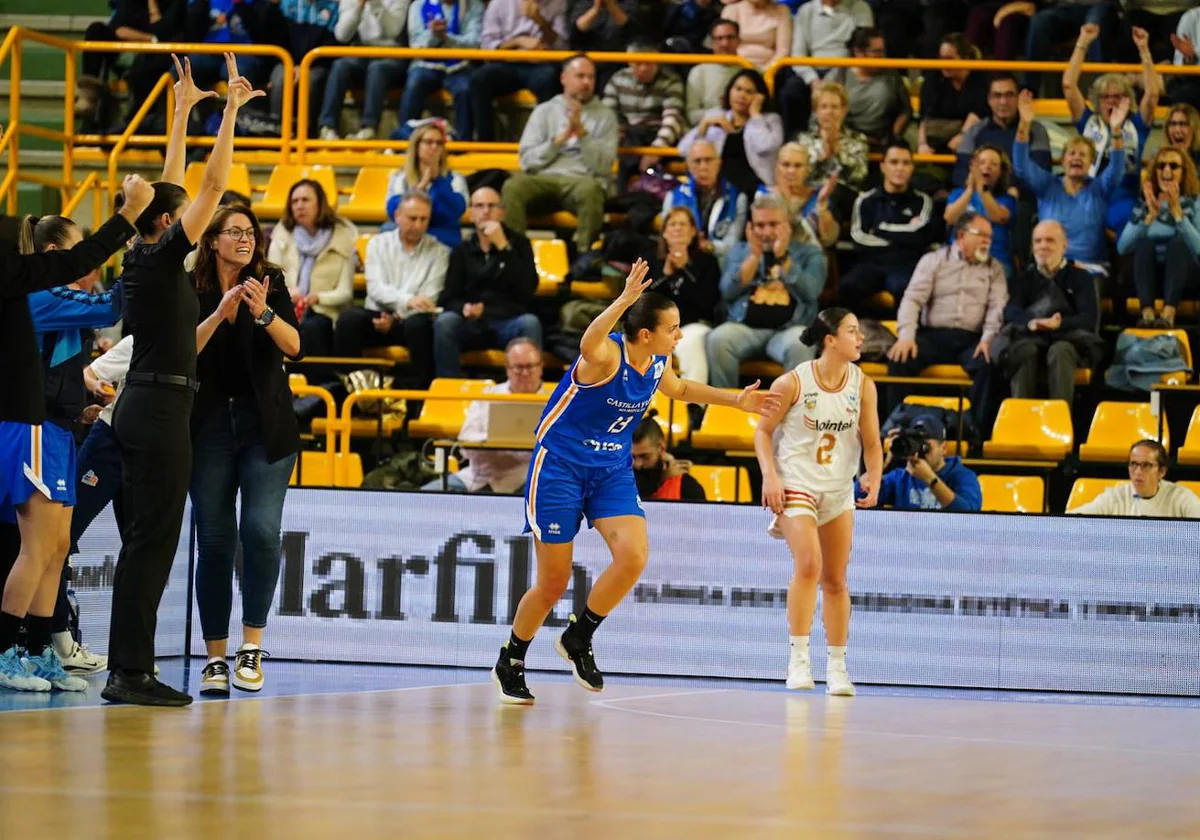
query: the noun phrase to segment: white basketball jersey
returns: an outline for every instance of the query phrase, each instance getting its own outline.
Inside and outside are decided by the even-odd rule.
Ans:
[[[785,488],[824,492],[843,490],[852,483],[858,471],[862,450],[859,423],[863,372],[857,365],[850,364],[843,383],[837,390],[826,390],[817,379],[815,360],[801,363],[789,373],[796,379],[796,399],[774,432],[774,450],[780,476]]]

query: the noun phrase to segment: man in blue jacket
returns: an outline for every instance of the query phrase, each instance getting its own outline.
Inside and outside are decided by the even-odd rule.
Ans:
[[[956,456],[947,458],[945,454],[945,431],[942,421],[933,414],[922,414],[915,417],[903,431],[920,433],[923,437],[924,445],[920,451],[908,457],[904,468],[893,469],[883,474],[878,505],[903,510],[980,511],[982,502],[982,494],[977,475],[962,464],[962,459]],[[902,431],[895,428],[886,438],[890,445]],[[895,459],[889,444],[887,466]]]

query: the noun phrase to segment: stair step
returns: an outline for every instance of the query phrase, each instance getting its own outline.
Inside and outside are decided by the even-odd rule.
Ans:
[[[4,19],[5,26],[18,26],[48,34],[61,35],[66,34],[82,39],[83,35],[90,24],[97,21],[107,21],[108,15],[103,12],[89,14],[74,10],[74,14],[48,14],[44,13],[28,14],[5,14]],[[40,13],[44,4],[38,4]]]
[[[23,105],[31,100],[38,99],[51,99],[58,103],[61,110],[61,103],[66,93],[65,81],[59,80],[54,81],[46,80],[23,80],[20,85]],[[6,79],[0,82],[0,97],[8,98],[11,91],[11,82]]]
[[[5,0],[5,17],[12,15],[44,15],[78,16],[87,15],[106,19],[112,15],[108,0]]]

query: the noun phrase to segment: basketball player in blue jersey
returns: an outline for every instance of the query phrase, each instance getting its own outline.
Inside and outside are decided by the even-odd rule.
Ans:
[[[503,646],[492,675],[503,703],[527,705],[535,701],[525,682],[524,659],[532,639],[566,589],[572,571],[573,541],[584,517],[604,537],[613,561],[592,586],[583,616],[571,616],[569,626],[555,643],[556,651],[570,663],[576,681],[588,691],[601,692],[605,684],[592,654],[592,633],[635,585],[648,559],[648,542],[645,520],[632,469],[632,435],[657,389],[673,399],[695,403],[732,406],[759,414],[778,409],[779,395],[758,392],[758,382],[737,393],[678,378],[671,367],[671,355],[681,335],[679,311],[666,296],[644,292],[649,286],[648,265],[639,259],[628,275],[623,293],[590,324],[580,341],[580,356],[552,394],[536,431],[536,444],[526,484],[526,531],[534,534],[538,578],[519,603],[508,642]],[[615,331],[624,314],[622,330]]]

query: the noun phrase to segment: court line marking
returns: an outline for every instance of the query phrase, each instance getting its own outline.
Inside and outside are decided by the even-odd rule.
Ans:
[[[1043,749],[1092,751],[1157,756],[1173,756],[1195,760],[1195,750],[1190,752],[1155,749],[1148,749],[1082,744],[1061,744],[1050,742],[1019,739],[1004,739],[963,736],[926,734],[839,728],[832,730],[823,726],[796,726],[785,724],[735,720],[683,715],[620,707],[612,704],[639,699],[657,699],[652,697],[639,698],[614,698],[610,700],[592,700],[589,704],[603,709],[654,717],[701,723],[710,723],[788,731],[793,730],[826,733],[833,731],[842,734],[920,740],[942,741],[1024,747],[1035,747]],[[826,702],[854,702],[849,698],[835,698]],[[690,692],[694,694],[715,693],[726,689]],[[678,693],[664,696],[682,696],[686,693]]]

